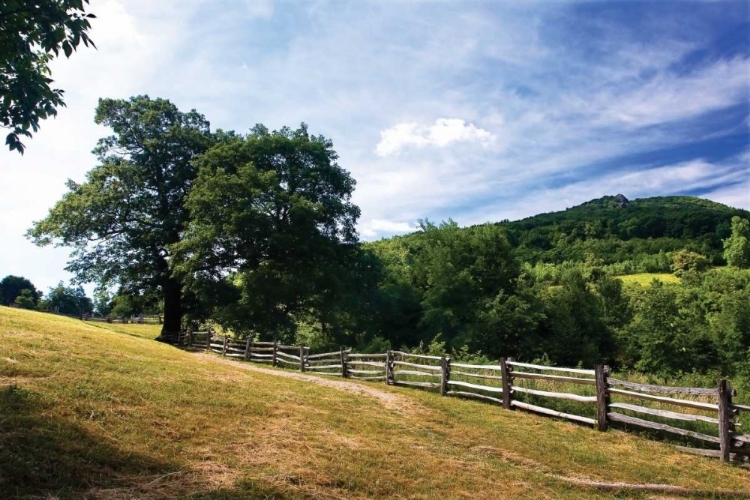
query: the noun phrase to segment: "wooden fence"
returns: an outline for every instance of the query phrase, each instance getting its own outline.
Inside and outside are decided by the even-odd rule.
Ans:
[[[88,315],[83,315],[79,318],[84,321],[103,322],[109,323],[138,324],[162,324],[162,316],[129,316],[131,317],[121,316],[114,317],[108,316],[107,317]]]
[[[342,347],[339,351],[311,354],[306,346],[283,345],[276,342],[237,341],[229,337],[216,336],[211,330],[175,333],[166,337],[168,343],[194,349],[204,349],[228,357],[324,375],[368,381],[382,381],[389,385],[404,386],[439,391],[440,395],[474,399],[499,405],[509,410],[516,408],[592,426],[600,431],[606,431],[611,423],[681,436],[690,443],[706,443],[714,448],[701,448],[694,446],[677,446],[682,451],[728,460],[742,461],[750,459],[750,435],[738,432],[740,412],[750,412],[750,406],[732,403],[734,392],[728,380],[721,380],[716,388],[673,387],[643,384],[612,378],[606,365],[597,365],[595,370],[546,366],[518,362],[510,358],[502,358],[498,364],[482,365],[452,362],[449,356],[431,356],[392,350],[381,354],[359,354]],[[560,411],[561,402],[571,408]]]

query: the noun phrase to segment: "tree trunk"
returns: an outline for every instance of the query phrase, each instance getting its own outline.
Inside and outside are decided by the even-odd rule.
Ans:
[[[182,297],[182,293],[180,284],[169,277],[165,282],[163,287],[164,299],[164,318],[161,332],[162,338],[167,333],[179,332],[181,330],[182,312],[182,306],[181,301]]]

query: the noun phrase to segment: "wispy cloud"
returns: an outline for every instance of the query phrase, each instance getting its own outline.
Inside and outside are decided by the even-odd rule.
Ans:
[[[613,125],[617,124],[629,127],[645,127],[699,116],[713,110],[721,109],[746,100],[750,91],[750,60],[746,57],[736,57],[726,60],[720,60],[702,68],[697,68],[689,74],[683,75],[672,72],[664,72],[648,80],[629,84],[631,88],[617,94],[612,91],[599,94],[593,104],[593,112],[603,123]]]

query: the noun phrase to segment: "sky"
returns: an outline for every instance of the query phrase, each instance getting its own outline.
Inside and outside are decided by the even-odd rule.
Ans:
[[[56,86],[65,90],[66,106],[29,141],[25,155],[0,150],[0,275],[24,275],[42,290],[72,276],[64,270],[68,249],[34,246],[23,234],[64,194],[66,178],[81,181],[96,162],[90,150],[110,131],[92,122],[98,98],[127,98],[134,95],[168,98],[185,111],[196,109],[209,119],[213,128],[246,132],[258,122],[274,129],[307,123],[311,132],[332,139],[341,164],[358,181],[353,200],[363,211],[357,228],[363,241],[414,231],[419,219],[454,220],[463,225],[517,218],[568,208],[594,198],[621,193],[630,198],[673,195],[694,195],[750,210],[750,1],[514,1],[320,0],[91,0],[90,11],[97,15],[90,34],[99,49],[84,49],[51,65]]]

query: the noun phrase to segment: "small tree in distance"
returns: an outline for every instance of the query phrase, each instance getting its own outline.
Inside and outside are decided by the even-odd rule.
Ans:
[[[27,289],[22,290],[20,295],[16,297],[14,302],[16,306],[24,309],[33,310],[36,306],[36,302],[33,295],[31,290]]]
[[[743,269],[750,268],[750,221],[735,215],[732,219],[732,234],[723,242],[724,250],[724,256],[729,266]]]
[[[710,262],[708,258],[703,255],[683,249],[673,255],[673,261],[671,268],[675,275],[680,276],[686,272],[703,272],[710,268]]]
[[[46,307],[51,311],[69,315],[77,315],[93,313],[93,302],[86,295],[82,287],[66,287],[61,280],[56,287],[50,288],[45,301]]]

